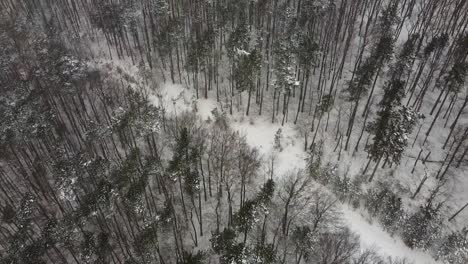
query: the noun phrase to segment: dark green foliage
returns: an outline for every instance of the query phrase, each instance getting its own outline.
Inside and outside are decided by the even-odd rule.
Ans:
[[[301,10],[303,10],[300,14],[298,18],[298,24],[300,28],[304,28],[315,21],[317,19],[318,19],[322,18],[325,13],[326,10],[329,10],[333,8],[334,3],[332,2],[327,3],[326,1],[305,0],[300,2],[300,6]]]
[[[179,20],[175,18],[168,16],[170,17],[163,16],[158,18],[162,20],[168,20],[166,21],[161,21],[161,28],[157,37],[157,43],[153,43],[157,45],[159,49],[164,55],[168,55],[174,49],[174,45],[178,40],[181,36],[183,29],[183,23]],[[202,49],[205,47],[197,47],[201,49],[196,52],[203,52],[199,54],[201,55],[206,51]],[[164,12],[164,7],[158,12]],[[202,42],[200,45],[204,45]]]
[[[84,196],[81,206],[78,211],[82,217],[86,217],[93,213],[97,211],[99,206],[102,204],[106,204],[109,202],[112,189],[111,183],[105,180],[101,180],[98,184],[95,191],[91,192]]]
[[[401,198],[392,193],[390,193],[385,196],[385,198],[383,202],[382,208],[385,208],[385,210],[381,211],[380,221],[385,228],[389,230],[392,230],[395,224],[398,224],[402,218],[404,214],[402,207],[402,203]]]
[[[242,232],[242,231],[250,229],[255,221],[258,220],[259,213],[258,210],[258,205],[255,200],[246,200],[240,210],[234,215],[233,219],[234,225],[240,229],[238,230]]]
[[[405,95],[405,89],[404,91],[405,82],[401,80],[397,79],[392,79],[386,86],[384,95],[380,103],[380,106],[384,109],[381,111],[389,111],[395,107],[399,107],[401,101]]]
[[[128,189],[125,197],[129,203],[136,203],[142,193],[144,193],[146,187],[148,182],[148,175],[144,173],[141,177],[136,180],[130,185]]]
[[[460,264],[468,262],[468,241],[466,228],[465,230],[453,232],[445,237],[444,238],[442,244],[437,252],[437,257],[447,263]]]
[[[275,182],[271,179],[269,179],[262,187],[256,199],[256,202],[265,206],[269,203],[274,193],[275,187]]]
[[[284,149],[283,148],[282,144],[283,138],[282,130],[280,127],[276,132],[274,138],[273,149],[280,152]]]
[[[314,243],[313,239],[313,235],[312,231],[309,226],[298,226],[293,230],[292,235],[292,240],[297,248],[304,252],[304,256],[307,260],[309,257],[309,253],[308,249],[312,248]]]
[[[382,12],[379,19],[379,26],[377,27],[380,32],[379,32],[381,35],[392,34],[392,26],[398,23],[399,21],[399,17],[397,16],[398,8],[399,1],[395,0],[390,0],[392,1],[389,1],[386,7]]]
[[[414,34],[409,36],[408,40],[404,43],[402,49],[396,58],[397,60],[395,64],[391,66],[391,81],[394,81],[396,79],[405,77],[404,74],[411,71],[411,61],[415,59],[417,44],[418,39],[420,38],[419,34]]]
[[[426,58],[428,58],[430,54],[432,54],[435,50],[444,48],[447,45],[449,38],[447,34],[443,34],[433,37],[431,40],[426,46],[423,51],[423,56]]]
[[[94,259],[94,255],[96,250],[96,244],[95,239],[93,233],[86,231],[84,232],[83,233],[83,239],[80,245],[81,257],[80,255],[81,259],[84,263],[93,263]]]
[[[385,10],[383,11],[379,21],[377,40],[373,45],[371,49],[370,56],[363,61],[356,70],[355,77],[351,80],[347,89],[349,101],[357,101],[367,94],[369,87],[372,83],[374,77],[378,70],[382,68],[387,61],[390,60],[393,53],[394,45],[393,29],[392,28],[394,24],[398,21],[397,14],[398,1],[391,1]]]
[[[226,251],[226,253],[221,257],[220,262],[222,264],[236,263],[240,263],[245,262],[246,258],[247,257],[249,253],[248,253],[247,249],[243,243],[239,243],[234,245]]]
[[[373,216],[377,216],[384,227],[389,230],[392,230],[394,225],[400,221],[404,215],[402,208],[402,202],[400,197],[399,197],[386,187],[384,186],[380,186],[376,188],[369,189],[364,197],[365,201],[365,206]]]
[[[257,245],[252,247],[245,243],[247,240],[247,234],[258,221],[262,214],[267,215],[268,213],[268,206],[274,193],[275,185],[274,181],[270,179],[263,186],[257,196],[252,199],[244,201],[243,205],[238,212],[234,214],[232,223],[235,228],[236,229],[226,228],[221,232],[215,232],[210,240],[213,249],[217,254],[221,255],[220,262],[228,264],[233,262],[237,263],[241,263],[253,257],[257,261],[266,261],[266,263],[272,263],[275,258],[275,254],[271,245]],[[238,241],[238,233],[236,232],[243,233],[244,242],[240,243]]]
[[[440,205],[434,208],[427,206],[421,206],[418,211],[408,217],[405,221],[403,226],[402,237],[405,244],[411,248],[417,248],[426,249],[430,247],[439,236],[441,231],[441,225],[442,221],[440,215]]]
[[[178,262],[178,263],[183,264],[201,264],[205,263],[206,253],[202,251],[197,251],[196,253],[190,252],[184,252],[184,259],[182,262]]]
[[[107,263],[110,257],[111,251],[110,238],[110,234],[101,232],[102,233],[99,233],[96,239],[97,240],[96,251],[97,257],[96,262],[99,263]]]
[[[200,187],[200,179],[198,173],[198,171],[193,171],[189,173],[188,173],[185,178],[185,184],[184,189],[187,194],[192,197],[196,196],[198,194]]]
[[[464,32],[466,33],[461,34],[457,40],[456,41],[456,46],[454,54],[455,61],[459,63],[463,62],[463,61],[468,55],[468,33]]]
[[[349,188],[348,197],[349,197],[352,207],[356,209],[360,207],[361,205],[361,201],[363,194],[362,186],[363,184],[366,180],[364,176],[365,175],[357,175],[350,181]]]
[[[140,262],[134,258],[132,257],[130,258],[125,260],[124,264],[139,264],[142,262]]]
[[[460,92],[460,91],[463,86],[465,82],[465,79],[468,73],[468,62],[460,62],[462,63],[458,63],[454,64],[447,76],[445,77],[448,84],[448,88],[450,92],[456,93]]]
[[[226,44],[226,48],[228,52],[228,57],[233,58],[238,51],[239,50],[248,50],[249,46],[250,38],[248,30],[247,24],[243,23],[239,23],[239,24],[230,35],[228,40]],[[252,62],[254,58],[252,57]]]
[[[191,166],[195,162],[197,161],[198,151],[191,145],[191,141],[187,127],[183,127],[180,131],[175,144],[173,156],[172,160],[170,161],[168,171],[171,173],[181,173],[187,177],[190,172]]]
[[[394,45],[394,41],[393,36],[388,34],[388,32],[384,35],[383,35],[372,49],[371,51],[372,55],[371,54],[372,57],[375,61],[377,67],[382,67],[384,63],[390,60],[393,54]]]
[[[253,251],[253,253],[256,263],[260,263],[271,264],[276,263],[277,259],[275,249],[273,244],[268,244],[264,245],[258,244]]]
[[[319,45],[313,37],[314,36],[308,35],[305,36],[301,34],[299,36],[299,41],[296,50],[297,55],[299,64],[305,68],[306,69],[311,68],[309,67],[315,66],[319,49]]]
[[[140,153],[139,149],[134,148],[130,153],[126,160],[123,162],[122,166],[113,172],[113,176],[115,187],[120,190],[122,190],[129,185],[134,177],[139,174],[139,167],[140,167],[139,163]]]
[[[193,197],[199,192],[200,186],[200,178],[197,167],[197,163],[199,158],[199,151],[196,147],[190,136],[187,128],[183,127],[180,131],[174,147],[173,159],[169,163],[168,172],[172,174],[173,177],[180,177],[184,179],[184,183],[183,188],[186,193]]]
[[[6,204],[4,208],[2,210],[2,221],[6,223],[12,223],[16,215],[16,211],[14,209],[10,204]]]
[[[234,230],[227,228],[226,228],[221,232],[216,232],[213,234],[211,239],[210,239],[213,250],[218,254],[221,254],[226,251],[233,246],[235,242],[236,234]]]
[[[43,232],[42,236],[44,240],[44,244],[47,246],[49,246],[55,244],[59,237],[57,237],[61,235],[57,233],[58,229],[58,223],[56,219],[50,219],[46,224],[44,230],[43,228]]]
[[[103,30],[107,33],[117,32],[122,30],[125,23],[124,13],[125,9],[121,3],[117,3],[112,1],[105,0],[98,3],[98,8],[91,13],[90,20],[93,25]]]
[[[148,185],[149,175],[153,172],[154,168],[153,163],[154,165],[154,161],[150,158],[145,161],[144,167],[141,169],[141,173],[137,173],[133,175],[132,182],[128,186],[125,196],[126,201],[129,202],[130,206],[135,206],[136,203],[140,202],[141,196],[145,191],[145,190]]]
[[[322,160],[323,148],[323,144],[319,144],[313,143],[315,144],[312,144],[309,151],[308,152],[307,165],[307,169],[310,176],[317,181],[322,182],[323,184],[327,184],[318,178],[320,178],[324,175],[321,172]]]
[[[418,120],[422,116],[411,109],[401,105],[402,100],[405,95],[405,73],[409,71],[410,63],[414,56],[418,35],[412,35],[405,43],[401,51],[398,56],[397,61],[391,68],[391,78],[385,86],[383,97],[379,104],[381,108],[377,113],[377,119],[370,123],[367,128],[373,135],[373,143],[365,148],[375,162],[384,157],[391,163],[399,164],[403,152],[407,144],[408,137],[411,133]]]
[[[376,121],[370,123],[367,129],[374,133],[373,143],[365,148],[375,162],[376,161],[383,157],[387,159],[391,163],[399,164],[403,152],[408,142],[408,137],[411,133],[420,116],[419,114],[404,106],[403,106],[394,110],[386,111],[381,112]]]
[[[41,258],[45,254],[46,248],[44,244],[42,244],[42,241],[33,241],[31,244],[25,247],[20,256],[21,262],[19,263],[32,264],[45,264],[48,263]]]
[[[155,249],[158,245],[159,224],[160,220],[157,220],[153,222],[148,224],[138,235],[135,239],[134,243],[135,247],[140,255],[143,255],[155,250]]]
[[[334,102],[334,98],[332,95],[328,94],[325,94],[321,99],[319,107],[319,114],[322,115],[331,111],[333,107]]]
[[[372,82],[374,75],[377,69],[376,60],[371,57],[365,60],[358,68],[355,74],[357,76],[350,82],[346,91],[348,94],[348,101],[356,101],[362,98],[366,93],[367,95],[367,90],[369,86]]]
[[[340,199],[340,200],[344,200],[344,198],[348,195],[350,187],[351,182],[350,184],[351,179],[348,177],[342,178],[337,175],[337,176],[332,178],[331,180],[331,184],[333,192],[337,194]]]
[[[259,220],[258,218],[262,212],[268,213],[267,207],[273,195],[275,188],[275,184],[273,180],[269,179],[262,187],[260,191],[257,196],[253,199],[245,201],[243,205],[240,209],[234,216],[234,223],[241,231],[245,231],[251,228],[254,223]]]
[[[236,87],[240,92],[251,89],[254,87],[258,73],[261,68],[261,60],[262,58],[260,52],[255,49],[249,53],[243,54],[240,51],[234,67],[233,77],[236,82]]]
[[[170,8],[169,3],[165,0],[157,0],[150,2],[150,10],[155,17],[156,19],[160,19],[165,17],[165,16],[169,15]]]
[[[212,29],[208,29],[208,30],[204,32],[199,39],[195,39],[190,46],[191,48],[188,50],[186,66],[189,71],[195,72],[205,70],[209,63],[209,57],[208,55],[212,52],[211,48],[214,42],[215,33]]]
[[[277,89],[281,90],[285,93],[288,93],[296,83],[296,81],[293,67],[294,59],[291,49],[293,46],[292,40],[284,38],[277,41],[274,47],[274,53],[276,58],[275,62],[274,67],[276,78],[275,85]]]
[[[30,193],[26,193],[23,197],[20,203],[20,205],[16,213],[16,224],[20,227],[18,228],[23,228],[30,224],[31,221],[34,216],[36,210],[36,206],[37,198],[33,195]]]
[[[243,243],[237,243],[236,238],[237,236],[235,230],[230,229],[226,228],[220,233],[214,233],[211,240],[212,247],[217,254],[221,255],[220,262],[224,264],[228,264],[233,262],[241,262],[246,249]]]

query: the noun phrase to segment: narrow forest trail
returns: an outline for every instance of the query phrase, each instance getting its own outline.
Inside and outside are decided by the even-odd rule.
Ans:
[[[298,134],[297,129],[292,123],[288,123],[283,126],[277,123],[272,124],[268,118],[263,117],[247,117],[239,114],[235,114],[229,118],[231,122],[230,125],[246,137],[248,143],[259,150],[266,162],[270,159],[273,152],[274,137],[279,128],[282,132],[282,151],[275,153],[274,178],[278,180],[288,172],[297,169],[305,169],[307,155],[303,150],[303,144]],[[352,231],[359,235],[363,249],[375,249],[380,254],[385,257],[395,257],[409,261],[415,264],[431,264],[442,263],[437,261],[428,253],[408,248],[399,237],[393,237],[383,230],[381,226],[375,223],[369,223],[361,213],[352,209],[346,204],[340,204],[343,221]],[[211,111],[219,106],[214,100],[208,99],[203,99],[197,100],[193,94],[193,90],[185,89],[180,85],[168,84],[164,84],[161,89],[162,101],[170,102],[174,102],[176,107],[169,110],[172,114],[176,114],[186,110],[197,109],[198,114],[205,120],[212,118]],[[160,105],[159,101],[153,101],[156,105]],[[149,96],[154,100],[158,96]]]
[[[249,117],[238,112],[229,117],[230,124],[233,128],[246,137],[247,142],[253,147],[257,148],[263,157],[265,165],[263,169],[266,178],[270,168],[266,167],[274,154],[274,168],[273,177],[278,180],[292,170],[305,169],[307,154],[304,150],[303,141],[300,137],[297,126],[291,123],[287,123],[282,126],[278,123],[272,123],[267,116],[255,116]],[[352,210],[347,204],[340,204],[343,221],[352,231],[359,235],[362,248],[375,250],[384,257],[394,257],[407,260],[415,264],[437,264],[442,262],[436,261],[429,253],[408,248],[399,237],[393,237],[388,233],[377,223],[371,223],[363,216],[364,212]],[[163,83],[158,89],[152,89],[144,86],[144,84],[140,79],[140,83],[148,93],[148,98],[153,105],[164,108],[169,115],[177,115],[185,111],[195,111],[204,120],[213,119],[212,111],[217,108],[221,110],[222,106],[213,99],[196,99],[193,89],[188,89],[179,84]],[[138,77],[137,68],[128,61],[122,60],[117,62],[104,60],[101,64],[111,63]],[[275,151],[273,147],[275,134],[281,128],[282,140],[281,138],[282,151]],[[328,148],[329,155],[333,155],[332,146],[325,146],[325,152]],[[357,169],[364,165],[361,163],[352,165]]]

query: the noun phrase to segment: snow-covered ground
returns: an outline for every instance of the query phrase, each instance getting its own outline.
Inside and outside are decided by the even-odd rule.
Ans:
[[[234,118],[234,122],[232,122],[232,127],[236,130],[245,135],[248,143],[252,146],[257,148],[264,157],[264,158],[268,158],[269,155],[274,152],[273,147],[274,139],[276,132],[280,129],[283,136],[281,140],[282,150],[276,152],[274,171],[274,178],[280,177],[288,172],[298,168],[304,168],[306,164],[305,160],[306,156],[301,145],[297,139],[296,131],[291,124],[283,126],[277,123],[272,124],[271,121],[267,120],[264,118],[256,118],[248,120],[235,120],[238,118]]]
[[[305,160],[306,154],[303,150],[303,143],[292,123],[288,123],[283,126],[277,123],[272,124],[270,119],[266,117],[247,117],[240,114],[236,114],[231,117],[231,126],[245,136],[248,143],[252,146],[258,149],[264,158],[268,158],[273,149],[274,137],[277,130],[281,128],[283,137],[282,142],[282,151],[277,153],[275,164],[274,177],[277,178],[294,169],[300,168],[304,168],[306,164]],[[360,237],[362,247],[375,249],[381,255],[385,257],[391,257],[405,259],[415,264],[428,264],[441,263],[434,260],[430,254],[420,251],[411,249],[406,246],[401,239],[393,237],[382,229],[378,224],[369,222],[356,211],[354,211],[345,205],[342,205],[343,220],[353,232],[357,233]],[[168,108],[168,112],[180,111],[192,109],[197,111],[202,118],[206,119],[211,116],[211,111],[215,108],[219,108],[216,102],[210,99],[205,99],[197,100],[193,94],[192,90],[184,89],[182,85],[165,84],[160,88],[159,98],[163,97],[163,101],[174,102],[176,107],[174,111]],[[159,105],[159,100],[155,101],[158,96],[151,95],[155,104]]]
[[[275,160],[274,175],[277,179],[294,169],[303,169],[306,164],[305,160],[306,154],[303,150],[303,141],[300,137],[297,128],[290,122],[282,126],[279,122],[271,123],[270,117],[260,116],[249,117],[237,112],[230,119],[231,126],[245,136],[248,143],[252,146],[257,148],[265,160],[271,158],[275,134],[281,127],[282,133],[282,151],[276,151]],[[390,256],[396,258],[405,259],[416,264],[424,264],[441,263],[434,260],[430,254],[409,248],[398,238],[393,237],[382,229],[378,224],[369,222],[357,212],[342,204],[343,220],[351,230],[360,236],[362,247],[375,249],[383,256]],[[178,84],[165,83],[156,89],[146,88],[150,102],[157,106],[164,108],[167,114],[175,115],[185,111],[196,111],[204,119],[212,118],[211,110],[222,107],[213,99],[196,99],[194,91]],[[110,64],[121,69],[126,73],[138,78],[138,68],[126,61],[116,60],[105,60],[94,62],[96,66],[104,66]],[[350,173],[356,173],[363,165],[365,157],[344,157],[340,165],[341,169],[351,167]],[[321,137],[325,140],[325,155],[337,155],[332,151],[335,145],[331,146],[331,135]],[[144,87],[144,81],[136,79],[135,89]],[[351,153],[342,153],[346,156],[351,156]],[[355,162],[361,158],[362,162]],[[329,136],[330,142],[326,141]]]
[[[380,255],[385,256],[397,257],[401,259],[405,259],[415,264],[426,264],[441,263],[434,260],[428,253],[408,248],[399,237],[393,237],[382,229],[382,227],[375,223],[371,224],[362,216],[357,212],[345,205],[340,208],[342,208],[343,216],[351,231],[359,234],[362,248],[374,248]]]

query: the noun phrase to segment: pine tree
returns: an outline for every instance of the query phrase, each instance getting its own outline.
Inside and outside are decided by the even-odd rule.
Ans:
[[[354,106],[349,121],[346,136],[347,134],[347,140],[345,146],[345,150],[347,150],[359,104],[359,100],[368,93],[369,88],[374,78],[378,78],[379,73],[384,65],[392,56],[394,47],[393,26],[397,20],[397,13],[398,1],[391,1],[383,12],[378,25],[378,39],[372,48],[369,56],[356,70],[353,77],[349,83],[347,90],[348,95],[348,101],[353,102]],[[375,86],[373,86],[371,92],[371,97]]]
[[[251,100],[252,93],[254,92],[257,79],[259,73],[261,68],[261,62],[262,58],[260,52],[255,49],[249,53],[249,52],[243,50],[237,49],[237,54],[235,57],[233,74],[232,79],[233,77],[236,87],[237,91],[240,93],[247,90],[248,92],[248,99],[247,106],[246,115],[249,115]]]
[[[419,36],[411,36],[404,45],[399,55],[396,63],[392,67],[390,73],[390,78],[385,87],[383,97],[379,105],[381,109],[377,112],[377,116],[376,120],[368,125],[368,130],[374,135],[372,144],[366,147],[371,159],[379,164],[383,156],[386,162],[399,164],[403,152],[407,144],[408,138],[412,131],[420,115],[414,112],[413,110],[402,105],[402,100],[405,95],[405,83],[404,79],[406,74],[409,70],[409,64],[414,55],[416,41]],[[369,180],[372,180],[374,172]]]

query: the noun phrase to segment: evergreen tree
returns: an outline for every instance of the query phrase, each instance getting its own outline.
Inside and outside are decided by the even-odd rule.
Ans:
[[[408,138],[412,131],[420,115],[409,108],[402,105],[402,100],[405,95],[405,81],[403,79],[408,71],[410,62],[414,55],[416,41],[418,36],[411,36],[404,45],[397,59],[398,59],[391,69],[391,78],[385,86],[383,98],[380,103],[381,110],[378,111],[376,120],[368,125],[368,130],[374,135],[372,144],[366,147],[371,159],[379,163],[383,156],[387,162],[399,164],[403,152],[407,144]],[[372,181],[373,174],[370,179]]]
[[[378,38],[376,42],[372,47],[369,57],[364,60],[357,68],[346,90],[348,94],[348,101],[353,102],[354,106],[348,124],[346,145],[345,146],[345,150],[347,150],[359,104],[359,100],[368,93],[369,87],[371,85],[375,75],[377,75],[377,78],[384,64],[390,60],[393,54],[394,42],[393,31],[393,26],[397,20],[397,13],[398,1],[390,1],[380,17],[377,34]],[[375,85],[375,81],[371,92],[373,93]]]

